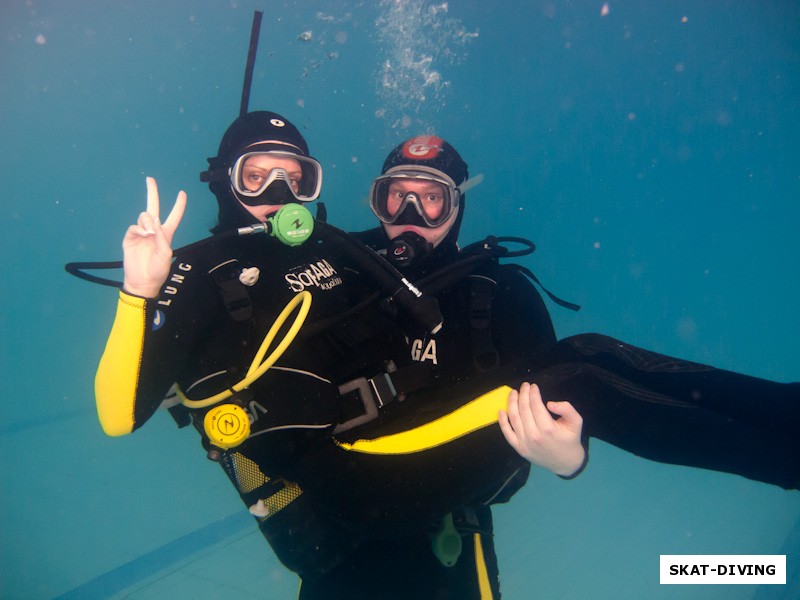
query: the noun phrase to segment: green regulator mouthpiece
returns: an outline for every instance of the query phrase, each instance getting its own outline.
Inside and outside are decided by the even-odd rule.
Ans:
[[[290,203],[283,206],[272,216],[268,218],[266,223],[262,223],[238,229],[239,235],[247,235],[264,232],[269,234],[288,246],[298,246],[308,240],[314,230],[314,220],[309,210],[299,204]]]

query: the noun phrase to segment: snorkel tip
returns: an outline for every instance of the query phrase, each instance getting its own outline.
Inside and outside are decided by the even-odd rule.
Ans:
[[[247,59],[243,84],[239,117],[244,116],[248,111],[253,72],[260,34],[261,24],[263,12],[256,10],[254,13]]]

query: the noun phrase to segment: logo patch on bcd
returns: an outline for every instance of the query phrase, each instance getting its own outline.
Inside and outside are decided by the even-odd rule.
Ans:
[[[442,147],[443,140],[435,136],[418,136],[409,140],[404,144],[402,149],[403,155],[407,158],[417,160],[429,160],[435,158]]]
[[[152,324],[152,331],[156,331],[161,328],[164,324],[165,320],[165,316],[162,310],[156,309],[154,313]]]
[[[342,284],[343,280],[331,263],[326,260],[319,260],[293,269],[285,275],[285,280],[289,285],[290,289],[295,292],[300,292],[310,287],[315,287],[321,290],[326,291]]]

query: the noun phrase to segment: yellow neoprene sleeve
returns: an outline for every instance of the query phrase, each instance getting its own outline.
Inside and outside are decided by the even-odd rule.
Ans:
[[[134,411],[145,332],[145,300],[120,291],[120,295],[115,320],[99,365],[95,380],[95,393],[98,416],[104,432],[111,436],[121,436],[132,432],[135,424]]]

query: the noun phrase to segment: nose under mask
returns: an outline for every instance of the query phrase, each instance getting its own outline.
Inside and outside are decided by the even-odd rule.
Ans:
[[[297,202],[296,198],[287,182],[282,180],[275,180],[258,196],[254,197],[248,197],[235,194],[240,201],[249,206],[257,206],[266,204],[273,205],[281,205],[293,202]]]
[[[427,227],[427,225],[413,204],[408,204],[392,224],[397,225],[410,225],[422,227]]]

